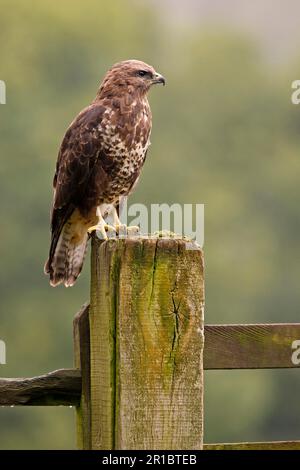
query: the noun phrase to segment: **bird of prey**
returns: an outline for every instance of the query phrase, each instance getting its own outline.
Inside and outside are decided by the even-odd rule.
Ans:
[[[126,60],[112,66],[106,74],[92,103],[80,112],[68,128],[60,147],[53,184],[54,194],[51,216],[51,241],[49,257],[45,265],[45,273],[50,275],[50,285],[55,286],[62,283],[67,287],[74,284],[81,271],[90,233],[95,230],[101,234],[103,238],[107,238],[107,231],[112,230],[119,232],[121,225],[118,215],[119,199],[130,194],[137,182],[146,157],[152,125],[152,115],[147,97],[147,93],[153,84],[165,84],[165,78],[155,71],[153,67],[139,60]],[[112,227],[104,221],[107,214],[111,215],[113,222]]]

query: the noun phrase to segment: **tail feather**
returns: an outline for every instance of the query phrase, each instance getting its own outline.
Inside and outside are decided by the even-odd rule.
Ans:
[[[88,235],[86,234],[83,239],[81,243],[76,245],[71,243],[68,248],[66,261],[67,260],[65,272],[65,278],[64,283],[66,287],[72,286],[75,282],[81,272],[86,254],[87,248]]]
[[[63,227],[53,252],[52,258],[51,254],[45,265],[44,272],[50,275],[50,283],[53,287],[62,283],[67,287],[72,286],[75,282],[81,272],[87,249],[88,234],[85,229],[78,237],[78,232],[74,237],[74,225],[70,219],[69,219]]]

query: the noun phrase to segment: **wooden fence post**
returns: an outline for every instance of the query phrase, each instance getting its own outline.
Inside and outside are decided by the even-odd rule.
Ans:
[[[74,357],[75,367],[81,371],[81,390],[79,406],[76,407],[77,435],[77,448],[86,450],[91,449],[91,407],[90,384],[90,343],[89,320],[89,305],[85,304],[78,313],[74,316],[73,327]]]
[[[90,330],[90,378],[91,422],[81,423],[85,428],[84,435],[91,434],[86,440],[91,449],[203,449],[203,345],[204,341],[203,326],[204,299],[203,262],[202,250],[191,248],[191,244],[182,240],[157,238],[157,239],[130,238],[122,240],[93,241],[92,256],[91,301],[89,316]]]

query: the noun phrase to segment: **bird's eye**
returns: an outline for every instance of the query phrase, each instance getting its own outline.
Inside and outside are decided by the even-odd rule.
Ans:
[[[138,70],[138,75],[142,77],[146,76],[148,73],[148,72],[144,70],[140,70],[139,72]]]

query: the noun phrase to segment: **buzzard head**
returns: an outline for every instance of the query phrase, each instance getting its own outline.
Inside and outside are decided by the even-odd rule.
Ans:
[[[108,71],[100,87],[99,94],[106,95],[109,93],[116,95],[120,93],[124,94],[127,91],[131,93],[135,91],[140,93],[143,95],[147,93],[153,84],[161,84],[165,85],[165,79],[161,74],[157,73],[153,67],[139,60],[126,60],[113,65]]]

